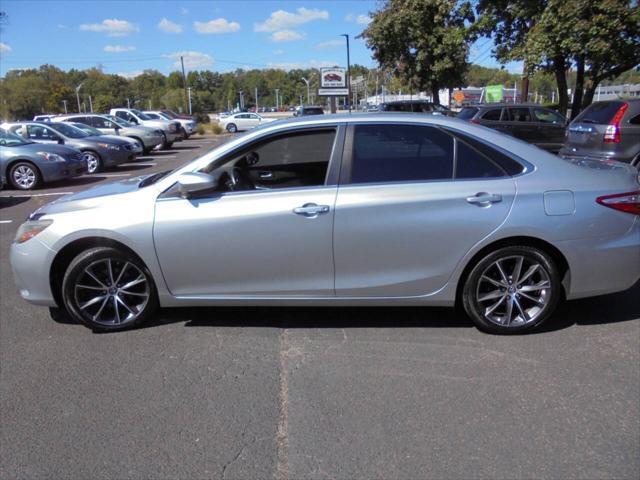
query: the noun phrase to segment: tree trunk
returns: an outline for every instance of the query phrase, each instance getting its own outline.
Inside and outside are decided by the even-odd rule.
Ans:
[[[439,89],[440,89],[438,84],[431,84],[431,88],[433,100],[433,104],[440,105],[439,96]]]
[[[584,60],[584,56],[579,56],[576,60],[576,82],[571,111],[571,120],[573,120],[580,112],[582,108],[582,103],[584,86],[585,70]]]
[[[585,94],[583,98],[582,105],[583,110],[590,105],[593,101],[599,82],[598,82],[592,80],[586,84],[588,85],[585,90]]]
[[[568,105],[567,82],[565,71],[565,62],[563,56],[554,57],[553,67],[558,89],[558,97],[559,111],[562,115],[566,115]]]

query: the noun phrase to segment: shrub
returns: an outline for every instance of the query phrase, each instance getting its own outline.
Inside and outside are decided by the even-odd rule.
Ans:
[[[206,132],[206,130],[204,126],[205,125],[199,124],[197,126],[197,133],[200,135],[204,135]]]
[[[218,135],[222,134],[224,130],[222,128],[218,123],[215,123],[211,125],[211,130],[213,134]]]
[[[204,113],[196,113],[193,115],[195,120],[199,123],[205,123],[203,124],[210,123],[210,119],[208,114]]]

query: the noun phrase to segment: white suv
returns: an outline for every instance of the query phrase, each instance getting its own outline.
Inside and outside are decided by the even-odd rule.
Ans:
[[[183,139],[181,125],[177,122],[169,121],[162,119],[153,119],[149,117],[142,112],[136,109],[118,108],[114,108],[110,110],[110,114],[134,124],[161,129],[163,133],[163,142],[161,148],[165,149],[170,148],[175,141],[179,141]]]

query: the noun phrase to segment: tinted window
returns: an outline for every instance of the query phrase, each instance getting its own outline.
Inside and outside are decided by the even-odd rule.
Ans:
[[[640,115],[635,115],[637,116],[633,117],[629,120],[629,124],[636,125],[640,125]]]
[[[351,183],[394,182],[451,179],[453,175],[453,138],[436,128],[410,125],[358,125],[355,129],[352,162]]]
[[[43,126],[39,125],[28,125],[27,128],[28,138],[38,141],[39,140],[47,140],[56,141],[61,138],[57,134]]]
[[[78,116],[74,117],[67,118],[63,121],[70,122],[74,122],[88,124],[87,117],[81,116]]]
[[[501,109],[494,109],[487,111],[482,117],[483,120],[499,121],[501,117]]]
[[[463,120],[469,120],[475,116],[479,110],[477,109],[479,108],[475,108],[471,107],[473,108],[465,108],[461,111],[458,113],[457,118],[459,118]]]
[[[459,140],[457,144],[456,172],[455,178],[465,179],[478,178],[502,177],[506,175],[504,171],[497,165],[490,160],[476,149]]]
[[[146,116],[151,119],[159,119],[161,118],[158,114],[152,113],[145,113]]]
[[[543,123],[564,124],[565,120],[563,116],[557,113],[550,110],[542,109],[538,108],[534,108],[533,110],[536,120]]]
[[[578,122],[600,124],[609,124],[617,112],[624,104],[624,102],[618,101],[614,101],[610,102],[601,102],[593,103],[574,120],[574,122]]]
[[[508,108],[509,120],[517,122],[530,122],[532,121],[530,109],[528,108]]]
[[[474,148],[496,164],[509,175],[517,175],[525,171],[525,167],[517,161],[507,155],[479,140],[473,137],[458,131],[447,130],[455,136]]]
[[[101,129],[99,128],[107,129],[114,128],[114,127],[113,123],[109,120],[102,117],[91,117],[89,118],[90,122],[91,123],[89,124],[95,128]]]

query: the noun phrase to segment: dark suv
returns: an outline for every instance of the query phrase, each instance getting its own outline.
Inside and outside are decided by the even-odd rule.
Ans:
[[[427,113],[451,116],[455,115],[447,107],[424,100],[403,100],[401,101],[392,101],[379,104],[378,109],[379,111],[392,112],[406,112]]]
[[[318,106],[300,106],[294,109],[294,116],[300,116],[319,115],[323,115],[324,111],[322,107]]]
[[[640,98],[630,100],[614,100],[597,102],[593,103],[577,116],[571,123],[568,129],[565,143],[560,153],[563,157],[587,157],[602,160],[615,160],[640,166]]]
[[[550,152],[557,153],[564,143],[565,131],[567,122],[565,117],[553,110],[536,105],[518,104],[487,104],[465,107],[456,117],[491,128],[524,140]]]

